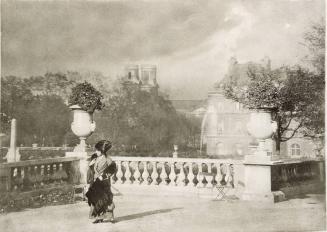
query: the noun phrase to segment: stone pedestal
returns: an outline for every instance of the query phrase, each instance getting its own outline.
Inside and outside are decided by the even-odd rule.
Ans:
[[[260,201],[274,203],[274,196],[271,190],[271,165],[268,163],[263,163],[255,162],[251,163],[247,161],[244,163],[245,183],[245,189],[242,195],[242,200],[255,201]]]
[[[87,179],[88,161],[88,156],[87,152],[66,152],[66,157],[77,157],[80,159],[79,164],[79,171],[80,173],[79,184],[86,185],[87,183]]]

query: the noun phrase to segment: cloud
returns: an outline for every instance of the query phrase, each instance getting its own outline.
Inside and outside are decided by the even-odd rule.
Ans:
[[[227,69],[228,59],[235,54],[241,62],[260,59],[265,55],[271,56],[273,64],[292,63],[299,59],[304,51],[298,43],[307,25],[311,22],[324,17],[324,1],[289,1],[285,0],[269,1],[222,1],[204,0],[202,1],[109,1],[104,2],[54,1],[37,2],[33,1],[2,1],[2,75],[11,74],[23,76],[42,74],[48,71],[58,71],[92,69],[114,76],[122,70],[125,63],[153,63],[158,65],[158,80],[161,85],[172,89],[173,98],[204,98],[214,82],[222,78]]]

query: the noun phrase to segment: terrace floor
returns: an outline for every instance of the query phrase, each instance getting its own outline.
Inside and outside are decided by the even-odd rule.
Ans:
[[[216,201],[211,199],[202,199],[194,197],[152,196],[137,196],[129,194],[115,197],[116,208],[115,213],[117,222],[114,224],[108,223],[92,224],[92,220],[88,218],[89,209],[86,202],[79,202],[75,204],[45,207],[0,215],[0,231],[5,232],[14,232],[18,231],[35,232],[69,231],[70,232],[93,231],[97,232],[104,231],[163,232],[200,231],[205,232],[210,231],[214,232],[219,231],[307,231],[321,231],[326,229],[325,199],[325,195],[310,195],[274,204],[233,200]]]

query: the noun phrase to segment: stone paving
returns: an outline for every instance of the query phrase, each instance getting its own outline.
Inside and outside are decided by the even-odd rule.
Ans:
[[[0,215],[0,232],[8,232],[22,231],[31,232],[47,232],[58,231],[63,232],[67,231],[72,232],[93,231],[98,232],[102,231],[119,232],[125,231],[142,232],[176,232],[187,231],[187,232],[228,231],[322,231],[326,229],[325,214],[326,209],[325,204],[325,195],[310,195],[274,204],[246,202],[237,200],[227,200],[221,201],[191,197],[157,196],[142,196],[124,195],[115,197],[116,207],[115,214],[117,222],[114,224],[108,223],[92,224],[92,220],[88,219],[89,208],[85,202],[80,202],[68,205],[54,206],[45,207]]]

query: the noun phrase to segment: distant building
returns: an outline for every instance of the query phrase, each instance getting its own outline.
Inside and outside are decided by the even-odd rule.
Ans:
[[[203,119],[203,140],[206,145],[208,155],[213,156],[222,157],[228,155],[243,155],[249,153],[249,144],[256,143],[256,140],[247,132],[246,125],[249,121],[250,114],[250,110],[244,107],[239,103],[226,98],[223,93],[223,82],[227,79],[231,80],[240,85],[244,85],[248,78],[247,74],[249,67],[253,67],[258,70],[263,68],[270,69],[271,65],[269,58],[264,58],[261,63],[256,63],[250,62],[242,64],[239,64],[235,58],[231,58],[229,66],[228,72],[224,79],[216,84],[214,91],[208,92],[208,105],[207,110]],[[307,139],[301,138],[300,135],[295,135],[293,138],[286,142],[281,144],[281,155],[288,157],[297,158],[307,156],[315,156],[314,145],[312,141]],[[274,143],[270,138],[266,142],[266,147],[271,154],[275,154]]]
[[[126,66],[125,67],[125,73],[123,79],[123,80],[126,84],[130,83],[139,84],[142,90],[149,91],[154,89],[157,90],[158,86],[156,77],[157,73],[157,67],[154,65],[128,65]]]

